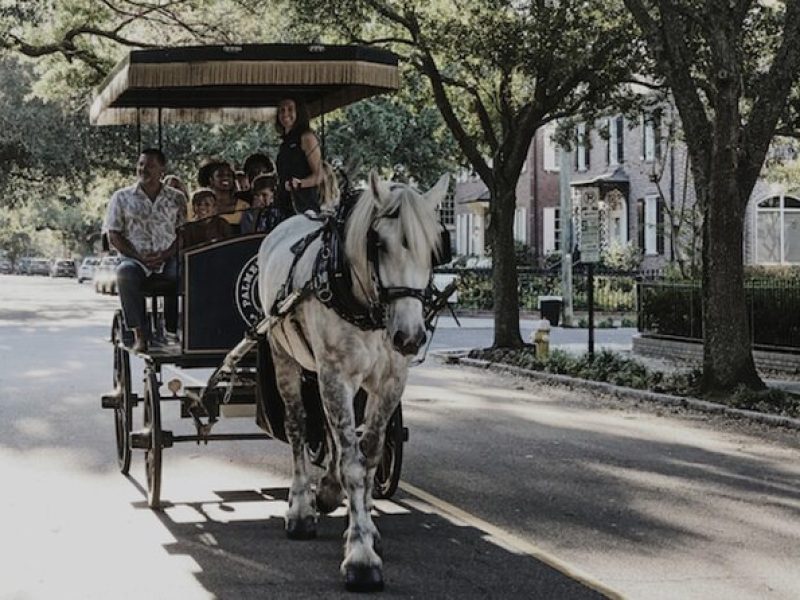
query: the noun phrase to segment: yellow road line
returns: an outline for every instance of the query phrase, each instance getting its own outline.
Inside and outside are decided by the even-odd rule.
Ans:
[[[537,546],[526,541],[513,534],[471,514],[412,485],[405,482],[400,482],[399,488],[423,501],[447,515],[470,525],[497,539],[507,545],[542,562],[583,585],[604,595],[611,600],[624,600],[624,596],[589,574],[567,563]]]

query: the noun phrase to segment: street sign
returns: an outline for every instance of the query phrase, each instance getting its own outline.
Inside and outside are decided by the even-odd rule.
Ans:
[[[580,230],[581,234],[579,247],[581,255],[580,260],[584,263],[592,263],[599,262],[600,258],[600,224],[599,201],[599,188],[585,188],[581,190],[580,199]]]

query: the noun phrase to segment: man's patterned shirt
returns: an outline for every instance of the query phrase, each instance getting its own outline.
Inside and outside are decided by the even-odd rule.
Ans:
[[[113,194],[109,203],[104,223],[103,230],[120,232],[140,254],[144,254],[163,251],[170,247],[176,238],[176,228],[186,223],[187,202],[183,194],[174,188],[162,186],[155,200],[151,201],[138,184],[120,189]]]

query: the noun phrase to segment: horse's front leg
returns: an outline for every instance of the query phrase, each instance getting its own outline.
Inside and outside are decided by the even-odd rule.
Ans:
[[[356,386],[342,378],[336,362],[320,369],[319,378],[321,392],[340,458],[340,473],[347,497],[348,517],[348,528],[345,535],[345,556],[341,566],[346,588],[352,591],[377,591],[383,589],[382,562],[374,548],[376,530],[366,502],[367,484],[367,462],[356,434],[354,409],[352,401]]]
[[[291,539],[311,539],[316,537],[316,514],[308,471],[306,447],[306,415],[301,395],[301,367],[277,344],[271,344],[278,388],[284,400],[286,415],[286,433],[292,449],[293,469],[293,476],[288,498],[288,508],[285,518],[286,534]]]
[[[405,371],[401,368],[382,380],[366,382],[371,388],[365,414],[363,431],[360,442],[361,449],[367,461],[367,478],[366,501],[371,510],[373,503],[373,495],[376,471],[383,457],[385,445],[385,436],[389,421],[400,402],[405,385]],[[376,548],[380,554],[380,536],[376,528]]]

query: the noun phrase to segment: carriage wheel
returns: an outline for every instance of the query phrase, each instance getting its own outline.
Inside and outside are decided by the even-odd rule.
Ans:
[[[130,436],[132,424],[132,398],[129,354],[122,347],[122,321],[121,314],[116,314],[114,320],[114,326],[112,332],[112,340],[114,347],[113,381],[115,393],[120,395],[121,403],[114,408],[115,434],[118,466],[121,473],[127,475],[129,471],[132,453],[131,451]]]
[[[149,444],[145,451],[145,463],[148,494],[148,504],[150,508],[160,508],[160,493],[162,473],[162,437],[160,407],[159,385],[156,374],[151,372],[147,375],[145,385],[144,428],[149,434]]]
[[[387,426],[382,457],[375,474],[373,497],[377,499],[387,499],[392,497],[396,491],[399,484],[401,474],[403,453],[403,445],[405,437],[402,418],[402,408],[398,405]]]

